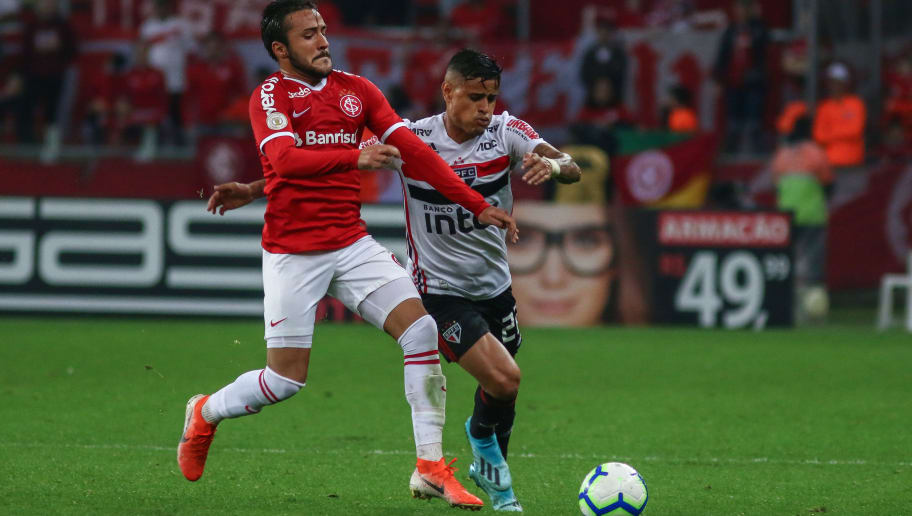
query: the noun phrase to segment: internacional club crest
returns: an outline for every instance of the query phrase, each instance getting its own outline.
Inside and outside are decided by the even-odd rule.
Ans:
[[[340,107],[349,117],[356,117],[362,112],[362,104],[359,98],[350,94],[340,97]]]

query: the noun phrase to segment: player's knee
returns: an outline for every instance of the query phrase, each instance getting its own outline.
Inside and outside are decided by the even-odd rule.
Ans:
[[[294,395],[305,386],[306,372],[296,378],[291,378],[281,375],[274,371],[270,367],[266,367],[263,371],[261,379],[261,389],[268,400],[273,403],[287,399]]]
[[[485,388],[491,395],[501,400],[511,400],[517,397],[521,380],[521,372],[517,364],[513,363],[499,370],[490,388]]]
[[[399,338],[398,342],[402,348],[405,355],[410,355],[437,349],[437,325],[433,318],[429,315],[424,315],[413,322],[402,334]]]

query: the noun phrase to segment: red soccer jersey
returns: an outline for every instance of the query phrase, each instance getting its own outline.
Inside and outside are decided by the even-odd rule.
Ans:
[[[272,253],[297,253],[340,249],[367,235],[365,224],[360,218],[360,172],[357,168],[360,140],[366,126],[382,141],[398,147],[404,160],[417,164],[415,175],[435,186],[440,192],[477,215],[489,206],[479,194],[464,184],[448,165],[407,129],[376,86],[359,76],[335,70],[318,84],[313,86],[278,72],[270,76],[254,90],[249,103],[250,119],[260,153],[266,184],[264,191],[268,199],[262,242],[263,248]]]

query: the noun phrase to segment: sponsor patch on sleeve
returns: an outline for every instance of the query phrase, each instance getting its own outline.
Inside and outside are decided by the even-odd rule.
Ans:
[[[522,136],[528,140],[532,140],[540,138],[539,134],[527,123],[520,119],[515,118],[506,123],[506,128],[511,130],[518,135]]]
[[[284,129],[288,124],[288,120],[286,116],[282,113],[278,112],[272,112],[267,116],[266,121],[268,127],[272,130],[277,130]]]

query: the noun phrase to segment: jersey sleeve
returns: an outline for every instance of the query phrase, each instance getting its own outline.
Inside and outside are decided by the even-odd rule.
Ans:
[[[285,93],[275,94],[278,87],[278,77],[270,77],[259,86],[252,94],[248,106],[250,119],[255,139],[260,152],[266,156],[278,176],[288,178],[298,178],[356,169],[360,151],[358,149],[326,150],[315,151],[296,148],[297,139],[291,128],[290,115],[292,108],[291,102]]]
[[[372,82],[362,77],[364,86],[365,108],[365,124],[379,139],[381,143],[385,143],[387,138],[393,131],[399,127],[404,127],[405,123],[392,108],[383,94]]]
[[[481,194],[466,185],[441,158],[403,124],[396,124],[386,138],[386,143],[397,147],[401,154],[403,162],[402,171],[405,176],[428,183],[448,199],[462,206],[472,212],[476,217],[490,205]]]
[[[522,159],[523,155],[528,152],[532,152],[538,145],[545,142],[530,124],[505,112],[502,131],[504,140],[507,146],[508,151],[513,158],[518,161]]]

